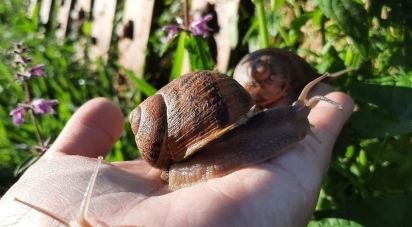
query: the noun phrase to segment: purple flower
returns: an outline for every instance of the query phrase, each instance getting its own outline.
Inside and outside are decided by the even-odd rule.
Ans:
[[[205,37],[209,34],[207,33],[212,30],[212,29],[207,26],[207,23],[213,19],[213,15],[212,14],[208,14],[198,20],[191,23],[190,28],[191,32],[196,36],[199,35],[203,35],[201,36]]]
[[[40,64],[35,66],[29,70],[30,75],[32,78],[35,77],[46,77],[46,74],[44,70],[44,64]]]
[[[25,118],[26,109],[25,108],[23,105],[19,104],[17,107],[10,112],[10,116],[12,116],[13,122],[16,126],[19,126],[24,122]]]
[[[167,32],[167,35],[166,40],[168,41],[175,37],[177,35],[179,28],[179,26],[177,25],[167,25],[162,28],[163,31]]]
[[[49,113],[54,114],[55,112],[53,108],[55,106],[59,103],[57,102],[59,101],[55,100],[36,99],[31,102],[31,107],[33,111],[36,115],[43,115]]]

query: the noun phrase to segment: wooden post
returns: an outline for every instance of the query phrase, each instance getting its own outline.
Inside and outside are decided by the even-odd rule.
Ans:
[[[32,18],[34,11],[35,8],[38,1],[36,0],[30,0],[29,3],[27,12],[27,16],[30,18]]]
[[[66,0],[61,2],[62,4],[59,9],[57,17],[58,27],[56,31],[56,37],[62,39],[66,34],[68,24],[70,13],[71,6],[72,4],[72,0]]]
[[[125,7],[123,16],[122,25],[119,32],[119,41],[118,45],[120,57],[119,61],[124,67],[133,71],[139,76],[142,76],[146,57],[145,52],[149,38],[154,4],[155,0],[127,0],[125,3]]]
[[[85,14],[86,15],[90,12],[91,8],[91,0],[77,0],[75,5],[74,8],[74,14],[75,12],[74,18],[81,20],[85,18],[80,18],[82,17],[81,14]]]
[[[43,25],[48,24],[51,10],[52,4],[52,0],[43,0],[41,1],[40,12],[40,20]]]
[[[75,31],[74,31],[78,37],[78,40],[75,45],[76,53],[76,58],[80,60],[85,58],[87,45],[88,43],[88,39],[84,36],[82,34],[81,30],[84,22],[90,19],[91,3],[92,5],[91,0],[77,0],[74,6],[73,11],[71,14],[72,21],[75,23],[74,28],[75,26]]]
[[[192,5],[191,9],[193,13],[197,14],[201,13],[207,9],[207,3],[215,5],[215,10],[217,14],[218,24],[220,28],[219,33],[215,34],[214,37],[217,47],[217,60],[216,69],[221,72],[225,72],[227,71],[230,58],[230,53],[233,48],[235,48],[238,42],[238,37],[237,35],[238,31],[237,27],[238,21],[238,16],[239,0],[192,0]]]
[[[238,30],[237,26],[238,22],[238,16],[239,0],[233,0],[231,1],[223,0],[216,1],[215,10],[218,16],[218,24],[220,28],[219,33],[215,34],[214,37],[216,41],[218,53],[217,56],[217,70],[221,72],[225,72],[227,71],[230,58],[231,50],[237,46],[238,40]]]
[[[102,57],[106,62],[108,56],[107,54],[109,50],[111,41],[111,37],[113,28],[113,24],[116,8],[116,0],[94,0],[93,15],[92,40],[92,44],[93,44],[89,50],[89,55],[92,60]]]

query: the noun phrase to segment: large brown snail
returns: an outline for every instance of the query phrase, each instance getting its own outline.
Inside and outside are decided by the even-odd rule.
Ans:
[[[248,92],[258,107],[267,108],[279,105],[291,104],[295,101],[305,85],[320,75],[303,59],[294,53],[284,49],[272,48],[265,48],[250,53],[244,56],[236,67],[233,76]]]
[[[174,190],[213,178],[225,175],[245,166],[266,160],[275,156],[287,147],[303,139],[308,134],[314,135],[310,129],[310,124],[307,118],[311,108],[319,100],[326,101],[341,109],[340,105],[322,96],[317,96],[307,99],[308,93],[315,84],[330,74],[326,74],[317,78],[306,85],[297,100],[292,105],[263,109],[255,107],[245,89],[240,86],[235,80],[223,74],[212,71],[190,72],[160,89],[154,96],[148,98],[132,111],[129,118],[137,145],[144,159],[155,167],[165,171],[163,175],[169,183],[169,189]]]

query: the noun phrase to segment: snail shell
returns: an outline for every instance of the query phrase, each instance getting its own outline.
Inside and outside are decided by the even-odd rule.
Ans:
[[[186,74],[162,88],[153,96],[148,98],[132,111],[129,118],[138,148],[144,159],[157,168],[167,170],[172,163],[178,162],[188,157],[242,123],[246,118],[240,117],[248,112],[253,105],[251,98],[243,88],[234,80],[221,73],[209,71],[203,71]]]
[[[227,174],[245,166],[260,162],[276,156],[290,146],[303,139],[308,134],[314,136],[310,129],[310,124],[307,118],[311,108],[315,102],[320,100],[327,101],[339,107],[338,104],[322,96],[306,99],[308,93],[313,86],[328,75],[317,78],[305,86],[296,102],[291,105],[265,109],[253,108],[250,96],[236,81],[220,73],[208,71],[187,74],[165,86],[155,95],[146,100],[131,113],[129,120],[139,149],[144,159],[154,166],[164,170],[162,178],[169,182],[169,189],[174,190]]]
[[[266,48],[250,53],[243,57],[236,67],[234,73],[234,79],[238,81],[248,92],[258,107],[267,108],[277,105],[289,105],[296,100],[303,87],[312,80],[320,76],[306,61],[297,55],[287,50],[274,48]]]

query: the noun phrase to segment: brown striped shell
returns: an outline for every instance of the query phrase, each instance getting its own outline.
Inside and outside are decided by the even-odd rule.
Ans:
[[[129,118],[138,148],[144,159],[157,168],[167,170],[172,163],[185,159],[243,123],[248,118],[242,118],[253,106],[252,100],[245,90],[234,80],[223,74],[212,71],[201,71],[187,74],[170,83],[158,91],[155,95],[148,98],[132,111]]]
[[[307,83],[320,76],[306,61],[297,55],[287,50],[274,48],[266,48],[250,53],[243,57],[236,67],[234,73],[234,79],[238,81],[248,92],[258,107],[264,108],[268,108],[280,105],[289,105],[296,100],[299,94]]]

